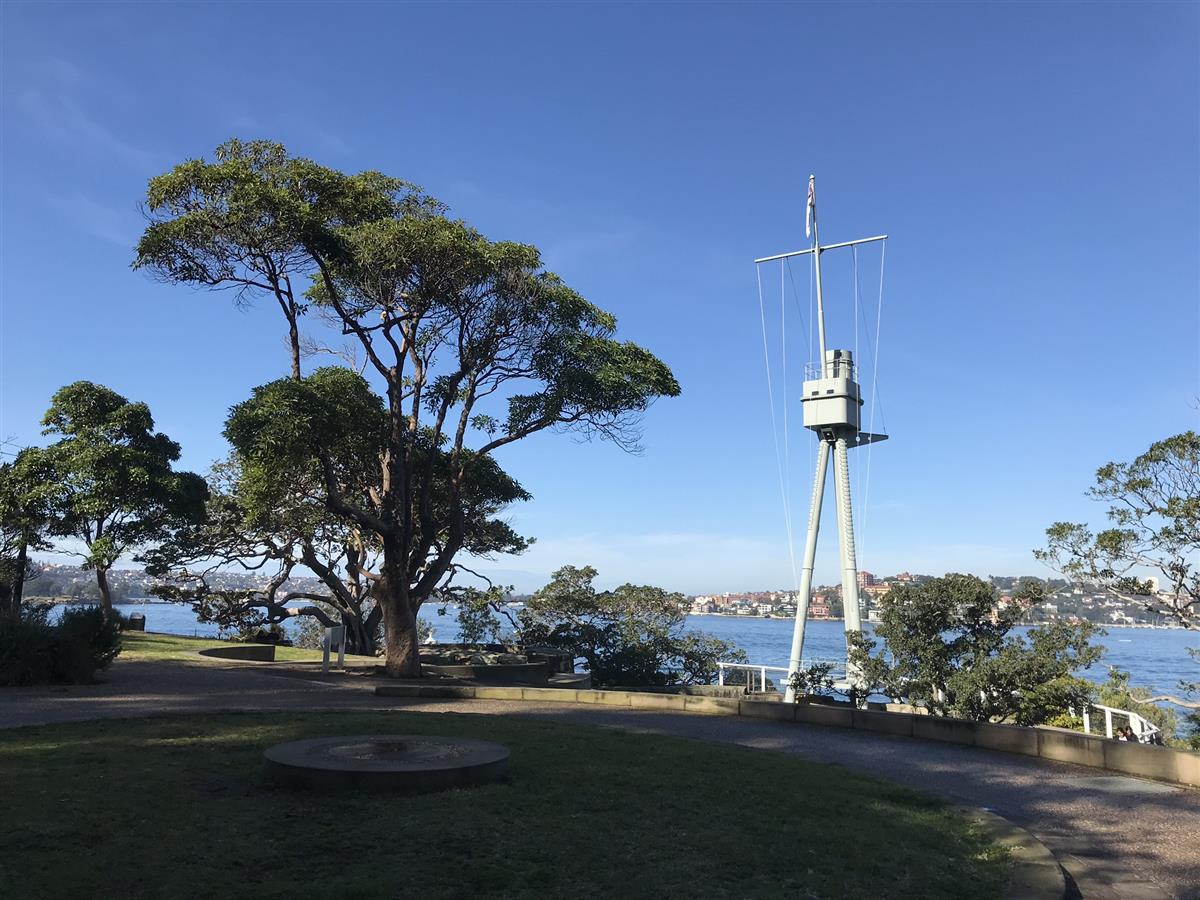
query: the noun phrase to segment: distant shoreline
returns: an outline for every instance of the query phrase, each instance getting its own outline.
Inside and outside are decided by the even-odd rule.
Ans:
[[[44,604],[53,606],[74,604],[81,605],[99,605],[100,601],[96,598],[81,598],[33,596],[24,598],[24,602]],[[794,621],[794,616],[781,614],[767,615],[748,615],[733,613],[694,613],[689,612],[687,616],[702,617],[715,617],[745,620],[771,620]],[[1179,625],[1165,624],[1161,625],[1094,622],[1098,626],[1107,629],[1172,630],[1188,630]],[[181,605],[174,601],[170,601],[157,597],[127,598],[114,602],[114,606],[151,604],[168,605]],[[826,617],[814,618],[810,617],[807,622],[845,622],[843,617]],[[1050,623],[1046,622],[1019,623],[1031,627]],[[868,624],[875,624],[870,620],[863,620]]]
[[[717,617],[747,620],[794,620],[792,615],[749,615],[733,613],[713,613],[688,613],[689,616],[700,617]],[[1095,624],[1106,629],[1174,630],[1187,630],[1182,625],[1162,624],[1163,625],[1093,622]],[[817,618],[809,617],[807,622],[845,622],[843,617],[823,617]],[[1030,622],[1018,624],[1032,626],[1050,624],[1049,622]],[[863,620],[868,624],[876,624],[871,620]]]
[[[24,603],[34,603],[53,606],[64,605],[101,605],[100,598],[85,598],[34,596],[27,596],[22,598]],[[170,601],[157,597],[127,597],[120,600],[113,601],[113,606],[130,605],[157,604],[174,604],[176,601]]]

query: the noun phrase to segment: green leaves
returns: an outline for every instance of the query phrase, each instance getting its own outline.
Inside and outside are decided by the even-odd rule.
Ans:
[[[123,554],[143,544],[166,537],[175,529],[203,519],[207,488],[202,478],[192,473],[174,471],[171,464],[179,458],[179,446],[164,434],[153,432],[153,420],[145,403],[134,403],[103,386],[81,380],[57,391],[43,420],[46,434],[60,438],[45,448],[29,448],[20,455],[14,467],[26,483],[25,502],[39,510],[48,536],[77,538],[86,545],[85,564],[105,571]]]
[[[1103,652],[1090,641],[1100,630],[1090,623],[1058,623],[1029,630],[1027,638],[1009,634],[1031,604],[1045,600],[1041,584],[1024,582],[1008,604],[1001,604],[992,586],[973,576],[950,573],[943,578],[893,589],[882,599],[875,633],[885,648],[876,654],[877,641],[861,633],[851,636],[850,659],[861,671],[866,682],[891,696],[924,706],[936,713],[980,720],[1011,720],[1021,724],[1037,724],[1058,713],[1087,692],[1087,683],[1073,674],[1093,664]]]
[[[147,192],[148,227],[138,245],[134,268],[148,268],[167,280],[214,286],[229,282],[268,287],[272,277],[315,272],[312,248],[327,246],[335,228],[422,210],[437,211],[443,207],[412,184],[371,171],[349,176],[302,158],[290,157],[283,145],[266,141],[244,142],[234,139],[217,148],[214,162],[190,160],[151,180]]]
[[[1093,532],[1085,524],[1058,522],[1047,529],[1047,547],[1034,551],[1034,556],[1071,578],[1104,587],[1123,595],[1138,598],[1152,611],[1163,613],[1192,628],[1200,623],[1200,435],[1189,431],[1152,444],[1148,450],[1130,463],[1107,463],[1096,472],[1096,483],[1087,493],[1091,498],[1107,504],[1106,515],[1111,527]],[[1158,580],[1158,593],[1149,577],[1153,574]]]
[[[656,587],[624,584],[611,591],[597,592],[592,584],[598,573],[593,567],[564,566],[553,573],[552,581],[530,597],[521,616],[521,640],[527,644],[548,644],[585,659],[595,685],[658,685],[674,683],[710,683],[717,679],[717,661],[745,662],[745,652],[730,643],[701,632],[680,632],[688,608],[685,596]]]
[[[380,539],[384,560],[376,586],[397,647],[387,663],[391,672],[414,672],[412,623],[422,602],[449,585],[460,552],[481,556],[522,551],[529,542],[498,517],[506,505],[530,496],[490,458],[493,451],[545,429],[566,429],[636,448],[638,418],[658,396],[677,396],[679,387],[667,366],[643,348],[614,340],[615,319],[545,270],[536,247],[518,242],[489,240],[412,184],[374,172],[346,174],[288,154],[279,143],[231,141],[218,148],[213,161],[191,160],[152,180],[147,193],[148,224],[133,264],[172,282],[234,289],[240,299],[260,293],[275,297],[288,323],[293,378],[264,385],[231,411],[225,433],[240,457],[239,501],[252,528],[267,529],[276,508],[320,495],[327,510]],[[321,369],[302,379],[298,317],[313,307],[357,344],[379,393],[348,369]]]

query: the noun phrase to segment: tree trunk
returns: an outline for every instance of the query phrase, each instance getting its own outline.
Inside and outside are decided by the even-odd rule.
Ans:
[[[289,345],[291,356],[291,366],[292,380],[301,381],[301,352],[296,310],[294,304],[289,304],[285,311],[289,325]]]
[[[376,648],[373,634],[370,633],[362,616],[348,612],[342,612],[342,623],[346,630],[347,641],[346,652],[353,655],[374,656]]]
[[[28,568],[28,542],[22,537],[19,547],[17,558],[16,571],[9,598],[11,607],[10,611],[15,618],[20,616],[23,599],[23,589]]]
[[[27,566],[27,544],[23,539],[19,545],[14,568],[11,574],[11,582],[6,584],[0,584],[0,615],[8,615],[15,619],[20,617],[23,594],[23,588]]]
[[[405,598],[399,596],[387,586],[387,581],[382,581],[378,586],[381,596],[376,601],[382,603],[384,614],[385,658],[385,672],[390,678],[418,678],[421,674],[418,637],[416,617]]]
[[[106,618],[111,618],[114,613],[109,585],[107,578],[107,569],[97,567],[96,572],[97,582],[100,593],[101,605],[104,611]]]

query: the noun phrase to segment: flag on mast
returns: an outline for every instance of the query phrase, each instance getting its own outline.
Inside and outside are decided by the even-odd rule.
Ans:
[[[815,220],[815,175],[810,175],[808,186],[806,209],[806,238],[811,236],[811,231],[812,225]]]

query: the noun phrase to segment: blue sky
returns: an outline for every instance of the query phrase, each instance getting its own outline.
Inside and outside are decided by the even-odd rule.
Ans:
[[[319,4],[6,4],[3,15],[0,439],[39,441],[37,422],[57,386],[85,377],[151,404],[159,426],[183,444],[185,465],[201,472],[225,451],[220,432],[226,409],[287,368],[280,323],[269,307],[235,310],[228,297],[159,284],[129,268],[147,179],[232,137],[279,139],[294,152],[344,170],[375,168],[420,184],[490,236],[538,244],[549,267],[619,319],[621,335],[650,347],[674,368],[684,394],[654,405],[644,422],[644,455],[544,434],[504,453],[502,461],[536,497],[511,513],[516,527],[539,539],[528,555],[494,564],[502,578],[530,589],[561,564],[596,564],[606,585],[632,580],[692,592],[782,587],[792,583],[766,389],[754,257],[802,247],[804,183],[815,172],[825,242],[889,232],[878,378],[891,439],[874,450],[860,563],[874,572],[1038,572],[1030,554],[1049,522],[1099,513],[1082,495],[1098,464],[1134,456],[1154,440],[1196,426],[1200,378],[1200,12],[1195,4]],[[849,258],[827,257],[831,346],[853,344]],[[793,404],[790,478],[797,531],[806,518],[811,446]],[[775,391],[796,401],[805,327],[790,307],[790,385]],[[763,270],[771,340],[779,365],[779,268]],[[862,251],[863,305],[874,314],[879,255]],[[817,580],[836,581],[836,531],[827,520]],[[807,265],[793,268],[805,310]]]

